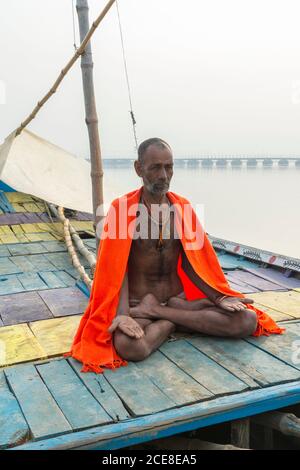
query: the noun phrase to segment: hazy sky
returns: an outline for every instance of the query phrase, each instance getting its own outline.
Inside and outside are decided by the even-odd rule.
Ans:
[[[296,0],[119,0],[139,141],[157,135],[169,141],[176,156],[188,155],[219,154],[300,155],[300,3]],[[73,53],[72,10],[70,0],[2,0],[0,26],[0,140],[17,127],[52,84]],[[95,83],[103,156],[132,156],[134,147],[116,11],[114,6],[92,39],[95,68]],[[88,143],[84,115],[80,64],[78,61],[58,90],[28,129],[78,155],[88,156]],[[105,0],[90,0],[90,21],[97,16],[105,4]]]

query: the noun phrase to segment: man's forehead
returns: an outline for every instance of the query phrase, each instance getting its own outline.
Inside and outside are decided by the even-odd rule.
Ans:
[[[172,162],[173,158],[172,154],[171,149],[154,145],[150,145],[144,154],[144,157],[145,163],[164,163],[168,161]]]

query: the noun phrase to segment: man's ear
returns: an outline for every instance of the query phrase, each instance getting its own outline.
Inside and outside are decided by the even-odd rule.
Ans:
[[[134,167],[136,172],[139,177],[142,177],[142,172],[141,163],[137,160],[135,160],[134,163]]]

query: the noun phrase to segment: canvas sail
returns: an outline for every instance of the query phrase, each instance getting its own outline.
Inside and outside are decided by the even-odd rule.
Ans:
[[[17,191],[32,195],[57,205],[76,210],[92,213],[92,192],[89,161],[77,157],[33,133],[25,129],[15,138],[15,131],[7,137],[0,149],[0,179]]]

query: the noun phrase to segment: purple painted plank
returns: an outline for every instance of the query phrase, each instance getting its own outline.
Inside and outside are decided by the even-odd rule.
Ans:
[[[54,289],[42,291],[38,292],[40,296],[44,301],[48,307],[51,311],[54,317],[58,317],[83,313],[88,303],[88,299],[78,288],[68,287],[69,288]]]
[[[39,320],[48,319],[53,317],[49,309],[41,299],[37,292],[28,292],[24,293],[19,293],[1,296],[0,313],[1,318],[5,326]]]
[[[248,272],[260,277],[264,278],[264,279],[275,283],[279,285],[283,288],[290,289],[296,288],[300,288],[300,279],[293,277],[287,277],[281,272],[270,267],[271,268],[262,268],[248,269],[244,269]]]
[[[250,285],[244,282],[239,279],[232,277],[233,272],[229,272],[231,273],[226,274],[226,277],[229,282],[232,289],[236,290],[245,294],[248,293],[254,293],[259,292],[259,289]]]
[[[251,273],[244,271],[240,270],[236,270],[236,271],[230,273],[230,275],[234,281],[235,282],[240,281],[240,280],[260,290],[261,291],[273,291],[284,290],[282,287],[277,284],[274,283],[257,276]]]

